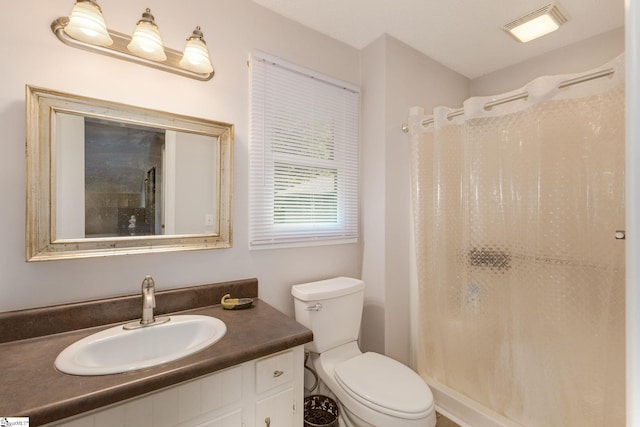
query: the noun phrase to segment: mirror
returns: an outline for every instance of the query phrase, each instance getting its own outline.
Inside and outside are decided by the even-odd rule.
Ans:
[[[36,261],[127,254],[231,247],[231,217],[233,125],[225,123],[173,114],[27,86],[27,234],[26,239],[27,261]]]

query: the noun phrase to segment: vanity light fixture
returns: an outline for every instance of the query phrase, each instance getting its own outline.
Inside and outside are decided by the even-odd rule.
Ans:
[[[519,41],[524,43],[530,41],[557,30],[560,26],[568,21],[567,15],[556,1],[547,5],[525,15],[503,26],[503,30],[510,34]]]
[[[184,53],[164,46],[154,18],[149,9],[144,12],[142,17],[138,22],[132,37],[109,29],[105,25],[99,5],[93,0],[76,0],[75,4],[70,17],[60,17],[52,22],[51,29],[61,42],[73,47],[122,59],[198,80],[207,81],[213,77],[214,71],[202,32],[198,26],[188,40]]]

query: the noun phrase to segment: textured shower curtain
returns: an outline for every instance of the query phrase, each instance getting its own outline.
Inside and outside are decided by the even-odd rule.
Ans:
[[[598,70],[613,68],[613,76],[599,78],[558,89],[559,84],[577,76],[540,77],[522,89],[496,97],[470,98],[464,105],[464,114],[451,118],[451,109],[437,108],[429,117],[412,112],[409,122],[412,150],[412,196],[418,278],[417,342],[413,345],[417,371],[429,381],[441,383],[524,427],[584,427],[623,426],[625,393],[624,326],[624,240],[615,240],[615,232],[624,228],[624,59],[620,57]],[[528,98],[485,108],[487,102],[525,92]]]

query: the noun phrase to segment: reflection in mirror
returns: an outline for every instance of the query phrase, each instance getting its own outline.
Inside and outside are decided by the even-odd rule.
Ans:
[[[29,261],[146,252],[231,247],[231,172],[233,129],[232,125],[138,108],[35,88],[27,87],[28,134],[27,139],[28,162],[27,257]]]
[[[105,237],[188,234],[214,234],[217,214],[216,199],[217,178],[215,173],[217,160],[217,138],[205,135],[192,134],[57,112],[55,119],[60,142],[58,146],[57,207],[56,239],[69,239],[89,237]]]
[[[117,123],[89,118],[84,118],[85,135],[84,140],[85,159],[84,168],[84,226],[67,235],[61,222],[62,217],[58,217],[57,237],[63,238],[150,235],[162,234],[162,199],[163,155],[165,151],[165,132],[139,126],[122,126]],[[65,202],[58,198],[58,206]],[[62,169],[63,175],[68,169]]]

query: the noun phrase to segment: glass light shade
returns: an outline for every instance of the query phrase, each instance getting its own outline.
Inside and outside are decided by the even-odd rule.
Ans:
[[[109,46],[113,44],[113,41],[108,33],[104,19],[102,15],[100,7],[94,1],[78,0],[73,7],[68,23],[63,31],[72,38],[95,45],[104,46]]]
[[[147,9],[142,19],[138,22],[131,41],[127,47],[130,52],[140,57],[155,61],[163,61],[167,58],[164,51],[164,47],[161,36],[152,16],[149,9]]]
[[[527,42],[552,32],[559,28],[559,24],[549,15],[545,14],[514,28],[510,30],[512,34],[522,42]]]
[[[194,31],[192,36],[188,39],[184,51],[183,56],[179,64],[183,68],[190,71],[207,74],[212,72],[213,70],[208,50],[199,27],[197,27]]]

